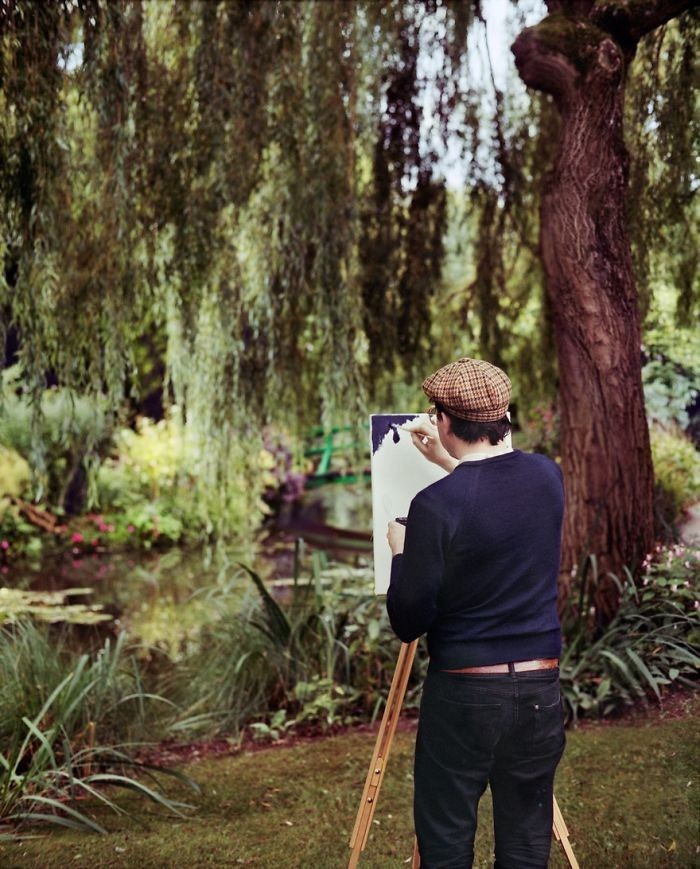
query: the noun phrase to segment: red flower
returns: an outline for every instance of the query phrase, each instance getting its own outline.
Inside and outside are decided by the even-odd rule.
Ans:
[[[82,534],[78,532],[74,532],[71,538],[71,542],[74,543],[81,543],[85,540],[84,539]]]

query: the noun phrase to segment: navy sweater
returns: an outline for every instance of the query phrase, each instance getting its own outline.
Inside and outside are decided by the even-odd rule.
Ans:
[[[451,474],[421,491],[412,501],[408,516],[404,553],[393,558],[386,606],[394,632],[407,643],[427,632],[432,667],[447,669],[560,656],[561,640],[556,604],[563,508],[563,483],[559,466],[545,456],[517,451],[458,465]]]

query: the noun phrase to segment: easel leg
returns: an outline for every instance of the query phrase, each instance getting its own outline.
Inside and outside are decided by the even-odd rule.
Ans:
[[[379,792],[383,778],[396,727],[405,695],[407,685],[416,651],[418,640],[408,644],[402,643],[387,701],[368,772],[350,843],[352,851],[347,869],[354,869],[358,864],[360,853],[364,850],[369,833]]]
[[[579,869],[579,865],[575,856],[569,840],[569,833],[555,797],[553,797],[553,830],[555,838],[561,844],[571,868],[572,869]]]
[[[411,869],[420,869],[420,854],[418,848],[418,843],[416,837],[414,840],[414,847],[411,865]]]

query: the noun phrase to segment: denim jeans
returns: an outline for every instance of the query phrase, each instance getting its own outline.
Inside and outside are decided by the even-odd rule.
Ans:
[[[429,670],[423,690],[415,759],[414,816],[422,869],[471,869],[478,803],[488,783],[491,788],[494,811],[496,869],[542,869],[547,865],[552,835],[553,779],[565,745],[558,669],[520,673],[488,675],[455,674]]]

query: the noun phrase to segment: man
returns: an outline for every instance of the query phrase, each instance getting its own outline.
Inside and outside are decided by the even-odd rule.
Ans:
[[[565,744],[559,688],[560,627],[556,607],[563,501],[562,476],[558,465],[546,457],[511,449],[506,440],[510,425],[507,415],[511,385],[504,372],[487,362],[463,357],[426,378],[422,388],[434,405],[429,412],[430,423],[415,426],[411,439],[425,457],[451,472],[413,498],[405,527],[392,521],[387,535],[393,556],[387,607],[393,629],[403,642],[410,642],[427,632],[430,662],[423,692],[415,758],[414,816],[422,869],[467,869],[472,866],[478,802],[488,783],[493,797],[496,868],[501,869],[539,869],[547,866],[552,834],[553,778]]]

